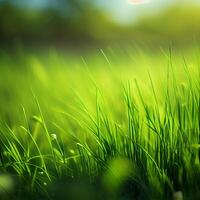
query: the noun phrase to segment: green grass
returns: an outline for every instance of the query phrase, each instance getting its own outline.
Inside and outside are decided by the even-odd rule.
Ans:
[[[0,198],[5,199],[106,199],[174,199],[179,199],[175,195],[177,191],[181,191],[185,199],[200,199],[200,150],[199,113],[199,67],[200,61],[199,52],[196,48],[183,52],[167,50],[152,51],[129,48],[121,49],[115,48],[108,48],[100,51],[85,53],[81,56],[53,50],[46,51],[46,53],[21,50],[13,53],[6,53],[2,51],[0,55],[0,143]]]

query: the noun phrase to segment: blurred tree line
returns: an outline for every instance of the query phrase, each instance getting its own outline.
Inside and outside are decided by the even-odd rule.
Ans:
[[[71,43],[95,42],[99,40],[109,38],[110,36],[114,37],[114,30],[119,26],[115,23],[104,13],[95,7],[90,0],[80,1],[82,0],[64,0],[59,2],[58,6],[41,9],[17,6],[9,2],[1,3],[0,6],[0,43],[27,42],[35,43],[56,42],[61,42],[65,41]]]
[[[193,6],[184,7],[176,6],[154,16],[150,16],[144,17],[134,24],[126,25],[119,24],[115,21],[105,12],[101,10],[94,4],[92,0],[59,0],[57,6],[40,9],[16,5],[7,0],[0,4],[0,44],[14,44],[20,42],[24,44],[47,44],[51,43],[79,45],[84,44],[88,45],[100,43],[121,42],[125,43],[136,42],[140,42],[146,44],[164,44],[170,42],[175,42],[181,44],[189,44],[193,40],[199,41],[200,35],[200,8]]]

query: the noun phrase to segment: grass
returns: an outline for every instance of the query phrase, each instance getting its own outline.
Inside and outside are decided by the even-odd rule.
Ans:
[[[86,53],[82,56],[51,50],[45,53],[21,50],[14,53],[1,52],[0,57],[0,111],[0,198],[5,199],[115,199],[200,199],[200,155],[199,108],[199,58],[198,49],[195,48],[186,52],[163,50],[156,52],[131,48],[121,49],[108,48],[100,51]]]

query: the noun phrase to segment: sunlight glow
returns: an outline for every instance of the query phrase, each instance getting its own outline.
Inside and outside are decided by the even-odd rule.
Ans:
[[[150,2],[150,0],[128,0],[128,3],[131,4],[137,5],[140,4],[145,4]]]

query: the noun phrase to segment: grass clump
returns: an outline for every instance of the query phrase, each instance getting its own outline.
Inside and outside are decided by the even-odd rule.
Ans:
[[[151,52],[135,52],[131,48],[125,54],[116,49],[108,49],[94,55],[87,55],[78,59],[71,56],[67,57],[54,51],[40,57],[36,54],[27,52],[22,59],[17,55],[17,62],[12,56],[2,55],[0,71],[3,75],[0,81],[1,110],[0,137],[0,168],[1,172],[0,183],[0,194],[4,199],[8,198],[25,199],[31,198],[44,199],[124,199],[171,199],[179,194],[186,199],[199,199],[200,191],[198,187],[200,183],[200,161],[199,150],[200,146],[199,117],[199,73],[198,56],[194,56],[196,51],[187,52],[187,59],[177,53],[163,53],[153,57]],[[7,182],[6,188],[1,187],[2,183]]]

